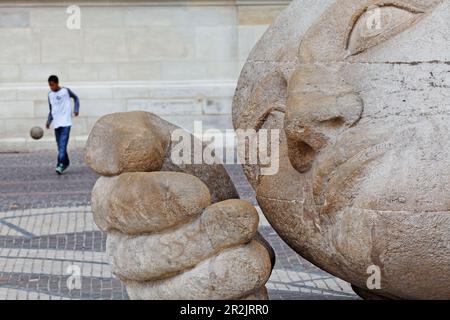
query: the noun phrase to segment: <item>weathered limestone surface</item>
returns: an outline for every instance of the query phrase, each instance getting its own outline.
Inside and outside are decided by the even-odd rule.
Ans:
[[[159,131],[160,127],[152,122],[153,119],[146,113],[142,112],[130,113],[127,117],[120,117],[114,114],[104,116],[94,127],[90,134],[89,143],[92,147],[87,147],[86,160],[93,170],[102,175],[109,176],[117,175],[123,172],[156,171],[161,169],[170,137],[167,130],[164,132]]]
[[[301,255],[325,270],[353,284],[357,292],[365,297],[424,299],[450,299],[450,156],[450,0],[410,0],[390,3],[374,0],[299,0],[294,2],[277,20],[254,48],[242,72],[233,104],[233,120],[236,129],[281,129],[280,170],[275,176],[260,176],[258,165],[245,167],[246,174],[256,190],[258,200],[268,220],[286,242]],[[369,266],[377,266],[380,271],[381,288],[372,290],[367,287]]]
[[[175,273],[192,267],[209,257],[214,255],[227,248],[247,243],[255,237],[258,225],[258,215],[255,208],[247,202],[239,200],[227,200],[215,204],[206,209],[200,217],[175,229],[152,235],[131,236],[116,232],[111,232],[108,237],[108,254],[111,258],[113,271],[117,276],[123,279],[130,279],[138,281],[162,278]],[[185,246],[191,241],[191,245]]]
[[[96,224],[107,234],[107,254],[115,275],[125,283],[130,297],[136,299],[268,299],[264,286],[270,276],[274,261],[274,251],[257,231],[259,219],[256,209],[246,201],[238,200],[236,191],[225,169],[218,165],[176,165],[170,161],[171,144],[170,135],[176,127],[149,113],[141,112],[111,114],[99,119],[87,142],[86,161],[93,170],[103,175],[97,182],[92,192],[92,207]]]
[[[269,255],[265,247],[255,240],[246,245],[225,251],[200,263],[195,269],[191,269],[171,278],[152,282],[146,282],[126,281],[127,291],[132,299],[177,299],[177,300],[189,298],[195,300],[213,300],[236,299],[246,297],[259,290],[267,281],[270,275],[271,266]]]
[[[92,191],[92,205],[96,224],[105,232],[117,230],[127,234],[137,234],[145,232],[157,232],[175,226],[179,223],[197,216],[212,202],[207,186],[196,177],[182,173],[166,172],[151,172],[149,173],[124,173],[119,176],[110,178],[104,176],[98,180]],[[185,187],[190,186],[188,191]]]
[[[96,172],[104,176],[115,176],[125,172],[172,171],[182,172],[196,176],[208,186],[214,202],[232,198],[238,198],[235,188],[225,169],[220,165],[190,164],[182,164],[178,165],[173,163],[170,156],[172,148],[171,133],[180,128],[150,113],[142,111],[133,111],[135,112],[109,114],[99,119],[90,134],[86,146],[86,162]],[[202,145],[198,139],[193,139],[194,143]]]

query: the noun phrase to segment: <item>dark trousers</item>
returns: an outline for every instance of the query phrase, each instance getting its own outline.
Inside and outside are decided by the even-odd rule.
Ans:
[[[58,150],[58,151],[57,165],[64,165],[62,166],[67,167],[71,164],[70,163],[69,157],[67,151],[67,147],[69,140],[70,133],[71,127],[69,126],[67,127],[60,127],[56,129],[55,130],[55,134]]]

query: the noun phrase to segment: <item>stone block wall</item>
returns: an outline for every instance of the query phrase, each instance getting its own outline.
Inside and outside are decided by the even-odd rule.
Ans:
[[[100,116],[114,112],[137,110],[148,110],[190,130],[194,120],[203,120],[207,126],[223,128],[231,127],[230,116],[231,100],[240,70],[254,44],[289,1],[206,1],[154,1],[77,1],[80,11],[80,28],[67,28],[67,21],[73,15],[66,11],[72,3],[65,1],[0,1],[0,152],[21,151],[54,147],[52,132],[46,132],[46,137],[38,142],[30,140],[28,133],[31,127],[37,125],[43,126],[48,112],[46,79],[51,74],[58,74],[62,85],[70,87],[81,98],[81,116],[75,120],[71,146],[82,147],[91,127]]]

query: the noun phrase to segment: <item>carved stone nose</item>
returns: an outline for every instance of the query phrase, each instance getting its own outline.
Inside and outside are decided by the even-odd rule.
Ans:
[[[287,104],[284,127],[288,144],[289,156],[291,163],[297,171],[304,173],[311,169],[316,154],[329,143],[335,140],[338,135],[358,122],[363,112],[363,102],[360,96],[338,78],[336,74],[322,68],[314,68],[296,72],[291,79]],[[315,81],[321,81],[320,85],[316,85]]]

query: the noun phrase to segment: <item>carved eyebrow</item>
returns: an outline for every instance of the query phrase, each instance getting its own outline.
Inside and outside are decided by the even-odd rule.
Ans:
[[[401,3],[382,3],[378,5],[372,5],[364,7],[362,10],[352,17],[348,30],[346,37],[345,49],[348,50],[350,45],[351,37],[355,27],[360,20],[362,16],[370,10],[377,8],[381,9],[388,7],[393,7],[398,9],[407,11],[414,14],[424,14],[425,11],[414,6]]]

